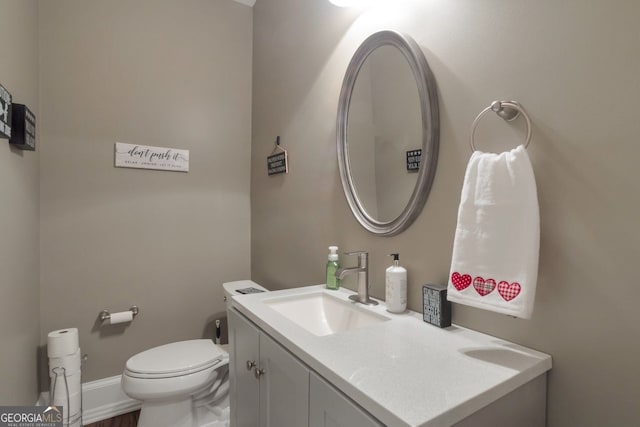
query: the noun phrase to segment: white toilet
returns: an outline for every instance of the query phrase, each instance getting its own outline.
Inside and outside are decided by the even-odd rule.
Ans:
[[[229,356],[224,346],[218,346],[209,339],[197,339],[172,343],[152,348],[132,356],[127,362],[121,381],[122,388],[128,396],[143,402],[137,427],[229,427],[229,375],[228,366]],[[263,288],[250,280],[224,283],[225,301],[230,304],[230,297],[237,294],[267,291]]]

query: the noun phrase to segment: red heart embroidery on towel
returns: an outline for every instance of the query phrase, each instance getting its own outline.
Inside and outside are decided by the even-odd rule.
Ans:
[[[486,279],[486,280],[481,277],[476,277],[473,281],[473,285],[476,290],[481,296],[485,296],[490,293],[495,289],[496,285],[495,281],[492,279]]]
[[[520,294],[521,290],[521,285],[516,282],[510,284],[505,281],[501,281],[498,285],[498,291],[505,301],[510,301]]]
[[[451,276],[451,280],[454,287],[459,291],[461,291],[465,289],[470,285],[472,280],[471,276],[467,274],[461,275],[457,272],[453,272]]]

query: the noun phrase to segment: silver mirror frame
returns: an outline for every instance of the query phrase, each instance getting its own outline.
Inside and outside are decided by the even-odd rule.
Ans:
[[[360,224],[371,233],[382,236],[394,236],[409,227],[420,213],[429,195],[435,174],[438,156],[440,129],[438,99],[436,82],[432,72],[420,47],[411,37],[392,30],[384,30],[372,34],[361,44],[354,54],[347,68],[340,93],[337,118],[337,149],[339,169],[343,189],[348,203],[354,215]],[[387,222],[380,222],[368,214],[356,192],[351,171],[350,161],[347,154],[347,134],[349,106],[357,77],[362,66],[369,55],[377,48],[388,44],[399,49],[409,64],[417,85],[421,110],[422,126],[422,159],[415,186],[407,204],[397,218]]]

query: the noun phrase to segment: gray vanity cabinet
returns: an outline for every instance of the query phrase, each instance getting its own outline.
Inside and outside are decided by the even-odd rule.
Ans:
[[[231,415],[231,426],[236,427],[307,427],[309,419],[309,369],[267,335],[232,309],[228,311],[230,350],[231,389],[230,393]]]
[[[229,366],[230,370],[230,412],[231,424],[235,427],[254,427],[259,425],[259,382],[255,379],[254,368],[259,360],[259,341],[260,335],[259,330],[233,311],[228,310],[230,356]]]
[[[310,398],[309,427],[382,427],[383,425],[373,418],[361,408],[324,380],[312,371],[310,381]]]
[[[260,359],[259,368],[261,373],[259,381],[260,389],[260,427],[308,427],[309,407],[309,369],[276,342],[265,334],[260,333]]]

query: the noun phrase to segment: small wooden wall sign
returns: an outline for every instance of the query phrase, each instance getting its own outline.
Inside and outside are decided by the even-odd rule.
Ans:
[[[12,132],[11,126],[12,112],[12,97],[10,93],[0,84],[0,137],[10,139]]]
[[[267,168],[269,176],[283,173],[288,174],[288,155],[287,150],[280,146],[280,136],[276,136],[275,147],[272,153],[267,158]]]
[[[36,137],[36,117],[25,105],[19,104],[13,104],[12,121],[12,135],[9,142],[16,147],[24,150],[35,151]]]
[[[115,145],[115,167],[161,170],[185,172],[189,172],[189,150],[129,144],[116,142]]]
[[[288,173],[287,160],[287,152],[279,152],[281,153],[274,154],[267,157],[268,171],[268,175],[271,175],[284,173]]]

